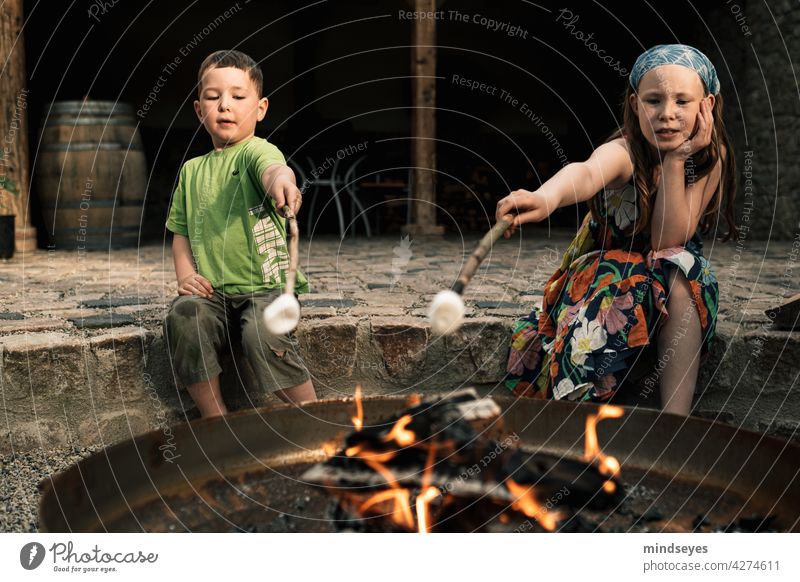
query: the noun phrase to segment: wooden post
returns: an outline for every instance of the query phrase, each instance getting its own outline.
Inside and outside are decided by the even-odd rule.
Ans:
[[[412,181],[410,193],[414,200],[413,205],[412,224],[406,226],[404,232],[416,235],[442,235],[445,228],[436,225],[436,193],[435,189],[436,161],[436,118],[435,114],[436,96],[436,26],[434,18],[419,18],[415,20],[412,41],[412,89],[413,95],[412,108]],[[415,10],[419,13],[430,13],[436,11],[436,0],[415,0]]]
[[[23,0],[6,0],[0,4],[0,71],[3,81],[0,91],[0,173],[14,181],[19,192],[17,200],[15,250],[19,252],[34,250],[36,246],[36,231],[31,225],[29,213],[29,189],[28,122],[27,117],[28,91],[26,85],[25,45],[22,31],[23,15]]]

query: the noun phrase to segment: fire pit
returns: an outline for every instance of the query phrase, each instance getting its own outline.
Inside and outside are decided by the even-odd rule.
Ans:
[[[459,496],[444,512],[437,505],[441,492],[457,493],[452,474],[443,480],[423,462],[411,487],[414,507],[421,495],[438,516],[423,526],[434,531],[670,531],[800,531],[800,447],[780,440],[706,420],[661,414],[651,410],[626,408],[622,416],[597,422],[597,438],[605,456],[614,457],[621,463],[617,476],[602,470],[597,457],[587,461],[585,435],[588,415],[598,420],[601,409],[592,405],[493,397],[499,411],[497,418],[478,409],[470,425],[477,435],[494,443],[495,456],[520,477],[519,468],[543,474],[525,473],[516,492],[496,475],[486,491]],[[419,398],[373,397],[362,400],[363,418],[359,418],[354,400],[321,401],[298,408],[286,406],[259,409],[172,427],[171,432],[155,431],[108,448],[44,482],[40,510],[40,530],[51,532],[78,531],[321,531],[364,530],[364,515],[354,517],[340,495],[328,493],[343,485],[345,493],[361,486],[370,495],[387,488],[388,481],[333,483],[325,468],[348,456],[346,448],[410,426],[395,427],[407,408],[420,405]],[[539,510],[504,512],[527,497],[528,482],[544,476],[560,475],[535,500]],[[399,529],[391,508],[372,530],[415,530],[419,516]],[[469,454],[472,458],[485,458],[487,441]],[[352,437],[354,415],[362,424],[362,437]],[[471,467],[463,458],[457,476]],[[615,482],[615,490],[602,492],[608,482]]]

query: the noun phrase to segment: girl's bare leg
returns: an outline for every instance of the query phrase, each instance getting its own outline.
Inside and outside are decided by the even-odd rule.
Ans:
[[[688,280],[678,268],[674,267],[669,270],[667,308],[669,316],[661,328],[658,338],[658,351],[659,361],[665,363],[660,381],[661,401],[663,411],[684,415],[690,414],[698,374],[701,345],[701,325]]]

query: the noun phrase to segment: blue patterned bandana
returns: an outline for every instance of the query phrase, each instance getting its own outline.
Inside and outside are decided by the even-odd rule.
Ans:
[[[696,71],[705,84],[708,91],[715,95],[719,93],[720,85],[715,68],[708,58],[699,50],[691,46],[679,44],[672,44],[668,45],[658,45],[651,48],[639,56],[634,64],[629,78],[631,86],[636,90],[642,77],[649,71],[659,66],[666,65],[680,65]]]

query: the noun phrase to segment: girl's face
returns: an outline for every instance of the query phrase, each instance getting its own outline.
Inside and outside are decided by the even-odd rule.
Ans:
[[[708,106],[713,107],[714,95],[704,96],[704,86],[698,74],[690,68],[678,65],[663,65],[648,71],[640,80],[637,92],[630,96],[630,105],[637,116],[642,133],[647,141],[658,150],[664,153],[674,150],[684,142],[694,136],[701,101],[708,100]]]

